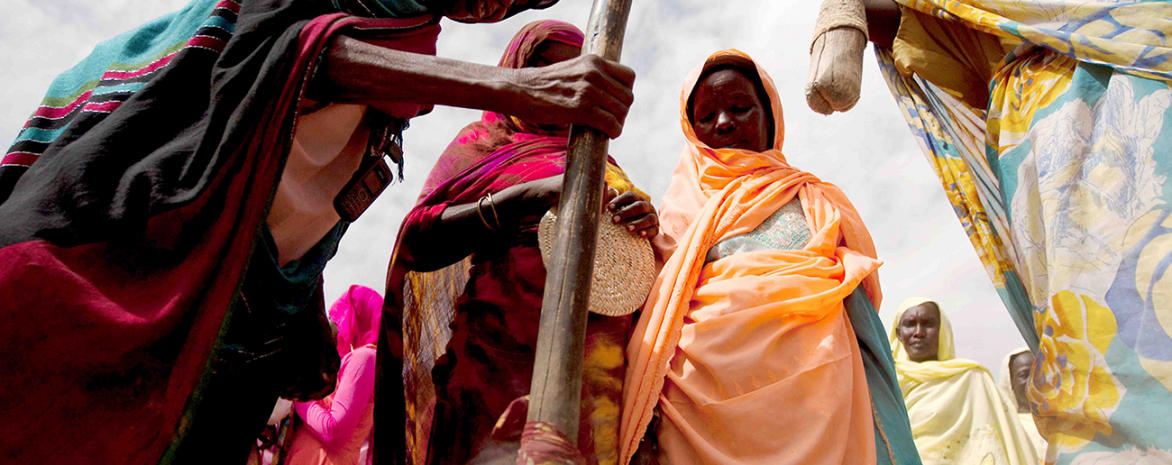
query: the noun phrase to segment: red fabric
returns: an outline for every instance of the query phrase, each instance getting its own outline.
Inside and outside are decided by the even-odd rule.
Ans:
[[[0,370],[7,386],[0,410],[5,421],[0,428],[0,449],[6,452],[5,460],[20,463],[98,463],[145,464],[158,462],[174,439],[182,436],[190,400],[201,379],[248,260],[252,242],[278,178],[282,160],[305,82],[327,42],[347,28],[375,29],[413,25],[427,20],[367,20],[338,14],[316,18],[301,30],[298,54],[289,57],[287,82],[278,99],[269,105],[248,146],[240,147],[199,197],[187,205],[150,218],[140,248],[98,243],[63,249],[39,240],[0,248],[0,288],[4,320],[0,327],[0,349],[5,355]],[[186,257],[162,269],[143,269],[138,254],[166,254],[182,236],[199,236],[199,242]],[[438,26],[433,25],[407,33],[396,48],[433,55]]]
[[[529,393],[546,271],[536,242],[536,224],[508,237],[488,238],[470,258],[470,271],[456,264],[434,272],[417,271],[415,258],[408,247],[397,247],[388,276],[384,339],[380,341],[379,393],[376,404],[376,431],[379,460],[396,464],[399,457],[416,464],[429,460],[433,464],[463,463],[485,446],[493,435],[492,427],[503,414],[506,424],[500,432],[518,441],[525,419],[515,400]],[[448,205],[473,203],[487,193],[563,173],[568,127],[544,127],[486,111],[481,120],[464,128],[445,151],[429,175],[417,206],[407,215],[399,235],[431,229]],[[596,463],[607,463],[606,455],[617,456],[617,413],[613,409],[621,400],[621,381],[625,368],[622,355],[632,319],[591,315],[587,335],[580,439],[573,448],[583,450]],[[520,68],[544,40],[580,45],[582,34],[570,24],[554,21],[539,21],[526,26],[517,34],[501,62],[502,66]],[[438,328],[451,328],[450,340]],[[397,345],[407,334],[407,347]]]

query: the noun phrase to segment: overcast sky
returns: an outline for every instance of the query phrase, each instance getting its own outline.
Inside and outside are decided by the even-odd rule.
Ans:
[[[759,61],[775,80],[786,111],[785,154],[791,163],[843,188],[869,227],[884,265],[879,271],[885,295],[881,313],[888,325],[899,304],[908,296],[923,295],[937,300],[955,324],[958,356],[977,360],[995,372],[1004,353],[1024,344],[973,251],[934,174],[911,135],[870,54],[866,57],[862,99],[851,112],[825,118],[806,107],[802,90],[808,70],[810,38],[820,1],[702,0],[635,0],[622,59],[637,72],[636,99],[621,138],[611,142],[611,153],[658,206],[684,142],[678,123],[678,96],[684,75],[715,50],[738,47]],[[0,141],[8,145],[40,101],[52,78],[84,57],[97,43],[185,5],[188,0],[5,0],[0,3],[0,63],[7,63],[0,72]],[[479,117],[479,111],[439,108],[431,114],[414,120],[405,136],[406,182],[391,186],[345,236],[339,253],[326,270],[326,299],[333,301],[352,283],[362,284],[383,292],[387,264],[400,221],[410,209],[432,164],[460,128]],[[590,6],[589,0],[564,0],[548,10],[524,13],[499,24],[467,25],[444,20],[439,43],[439,56],[494,65],[514,32],[530,21],[552,17],[586,27]]]

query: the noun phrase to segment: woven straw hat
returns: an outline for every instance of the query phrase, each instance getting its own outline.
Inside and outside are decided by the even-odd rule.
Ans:
[[[589,305],[589,312],[610,316],[622,316],[630,314],[641,307],[650,291],[655,277],[655,260],[650,241],[633,236],[621,226],[604,219],[600,223]],[[549,266],[555,239],[557,206],[544,215],[539,225],[538,238],[544,265]]]

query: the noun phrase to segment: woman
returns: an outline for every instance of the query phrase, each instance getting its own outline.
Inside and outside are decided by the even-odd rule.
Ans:
[[[387,309],[404,311],[407,407],[413,443],[408,445],[414,463],[513,463],[517,458],[519,428],[493,428],[513,401],[529,394],[546,273],[536,239],[536,221],[559,200],[569,127],[540,125],[515,117],[486,111],[482,119],[463,129],[439,160],[426,183],[419,204],[406,216],[387,285],[396,302]],[[591,315],[587,332],[579,448],[587,463],[616,463],[618,410],[625,359],[622,354],[632,318]],[[541,21],[529,24],[516,34],[499,64],[506,67],[544,66],[579,54],[583,36],[575,26],[557,21]],[[607,221],[617,222],[639,237],[650,238],[657,234],[658,218],[644,195],[634,190],[621,171],[611,165],[606,178],[612,189],[622,192],[607,204]],[[525,412],[511,408],[505,426],[518,417],[523,425]],[[403,420],[390,418],[389,426]]]
[[[1172,324],[1172,299],[1166,298],[1170,252],[1164,244],[1172,238],[1169,227],[1172,159],[1172,48],[1166,40],[1172,8],[1168,2],[1115,1],[1105,2],[1022,0],[867,0],[870,35],[879,46],[880,63],[902,112],[929,157],[990,276],[1038,360],[1029,390],[1033,413],[1057,463],[1064,464],[1079,460],[1124,460],[1141,455],[1172,456],[1172,375]]]
[[[687,143],[662,204],[662,235],[654,242],[666,261],[641,316],[627,351],[630,367],[626,375],[621,442],[623,464],[630,460],[643,439],[640,461],[649,453],[661,463],[802,463],[917,463],[905,412],[895,383],[893,363],[875,310],[881,298],[873,243],[860,217],[840,189],[790,165],[783,154],[784,116],[771,78],[746,55],[733,49],[713,54],[687,77],[681,96],[681,123]]]
[[[351,180],[362,169],[379,167],[385,152],[397,158],[398,133],[407,120],[438,104],[524,114],[543,122],[591,125],[617,137],[630,102],[631,70],[593,56],[536,70],[521,71],[434,58],[439,16],[470,22],[494,22],[528,9],[549,7],[557,0],[317,0],[191,0],[185,8],[97,46],[92,54],[56,80],[0,163],[0,342],[5,354],[0,390],[8,420],[0,426],[0,455],[15,463],[233,463],[243,462],[278,397],[319,399],[331,390],[338,360],[326,326],[320,275],[350,220],[371,196]],[[65,364],[43,364],[41,360],[70,360]]]
[[[1010,353],[1004,358],[1000,367],[998,382],[998,387],[1004,399],[1011,400],[1010,407],[1016,407],[1017,416],[1038,458],[1038,463],[1046,463],[1045,456],[1048,448],[1045,439],[1041,437],[1030,409],[1027,391],[1032,369],[1035,359],[1028,347],[1022,347]]]
[[[956,359],[951,324],[937,303],[924,298],[912,298],[905,301],[897,311],[890,335],[900,386],[904,396],[916,446],[924,464],[1007,464],[1022,465],[1038,463],[1036,454],[1017,417],[1011,401],[1002,397],[988,371],[973,360]]]
[[[293,408],[301,420],[284,463],[291,465],[351,465],[366,462],[362,446],[368,441],[373,425],[373,416],[376,349],[383,299],[375,290],[354,284],[329,309],[329,317],[337,326],[337,350],[342,359],[334,393],[320,401],[294,402]]]

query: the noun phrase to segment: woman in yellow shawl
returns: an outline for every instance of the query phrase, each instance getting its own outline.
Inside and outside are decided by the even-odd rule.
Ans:
[[[906,404],[917,449],[924,464],[1024,465],[1037,463],[1037,456],[1018,419],[1012,400],[1004,399],[988,371],[975,361],[956,358],[951,325],[946,315],[935,302],[925,298],[911,298],[904,302],[896,313],[890,336],[899,382]]]
[[[662,204],[661,232],[655,243],[665,263],[630,341],[620,434],[621,464],[636,454],[670,464],[871,464],[918,463],[894,373],[894,364],[875,310],[881,300],[874,246],[860,216],[840,189],[790,165],[781,151],[784,132],[783,111],[771,78],[744,53],[730,49],[713,55],[687,77],[681,96],[681,123],[687,143]],[[658,427],[648,429],[658,416]]]
[[[1172,357],[1172,85],[1172,1],[933,0],[866,0],[868,23],[888,84],[1001,297],[1037,358],[1028,393],[1033,414],[1051,450],[1046,455],[1061,465],[1087,461],[1127,461],[1139,456],[1172,463]]]
[[[1035,358],[1028,347],[1021,347],[1006,355],[1000,366],[998,382],[998,387],[1003,397],[1011,402],[1011,406],[1016,407],[1017,416],[1038,457],[1038,463],[1044,463],[1047,446],[1045,439],[1040,435],[1029,407],[1027,390],[1032,368],[1035,362]]]

